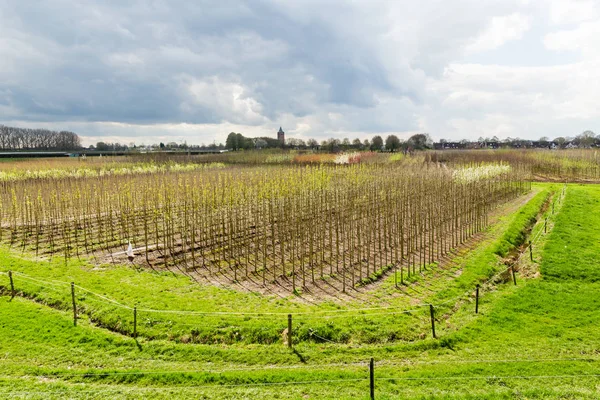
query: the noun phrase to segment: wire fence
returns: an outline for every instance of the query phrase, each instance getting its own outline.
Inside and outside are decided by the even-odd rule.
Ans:
[[[363,377],[347,377],[331,379],[286,379],[274,381],[257,382],[254,376],[241,384],[236,376],[237,383],[229,383],[225,380],[220,381],[208,376],[205,381],[188,386],[179,385],[171,386],[163,383],[159,386],[137,386],[131,382],[126,386],[116,384],[112,387],[103,387],[91,389],[87,387],[70,387],[53,390],[29,390],[4,392],[10,397],[72,393],[85,394],[106,394],[111,393],[120,394],[171,391],[175,391],[179,393],[196,392],[213,389],[243,389],[261,387],[276,387],[302,385],[315,385],[332,386],[340,389],[342,383],[347,390],[351,383],[369,382],[368,387],[371,399],[375,398],[377,383],[454,381],[458,382],[522,380],[553,380],[564,379],[575,380],[580,383],[585,379],[599,379],[600,374],[594,373],[546,374],[507,374],[499,375],[479,374],[475,375],[417,376],[407,376],[410,372],[402,371],[403,375],[395,376],[390,376],[388,371],[390,367],[403,364],[385,363],[376,363],[372,360],[368,363],[340,364],[328,364],[327,367],[337,367],[336,374],[345,373],[351,373],[355,376],[362,373]],[[36,375],[36,378],[88,378],[109,377],[129,375],[140,375],[147,376],[155,374],[169,375],[178,374],[198,374],[200,371],[137,371],[131,372],[75,373]],[[485,360],[486,363],[503,362],[519,362],[540,363],[562,361],[571,362],[575,361],[596,362],[597,358],[588,359],[570,358],[560,359],[489,360]],[[260,367],[261,370],[287,369],[300,369],[312,372],[322,371],[326,365],[312,365],[310,366],[285,366],[277,368],[270,367]],[[235,368],[226,370],[214,371],[201,371],[203,375],[212,374],[222,374],[228,372],[247,372],[256,368]],[[383,369],[387,375],[381,376],[375,375],[375,367]],[[17,379],[22,382],[23,378],[7,375],[0,377],[0,379]],[[462,360],[466,363],[480,363],[484,360]],[[419,364],[443,364],[449,361],[428,363],[423,361]],[[366,391],[366,387],[353,387],[357,391]],[[471,383],[467,390],[473,390]],[[53,380],[44,384],[54,384]],[[452,387],[454,394],[457,387]],[[350,366],[355,370],[349,371]],[[357,368],[363,368],[362,372]]]
[[[341,318],[348,320],[354,318],[392,317],[404,314],[425,314],[424,308],[429,311],[434,339],[436,318],[435,311],[451,305],[456,305],[463,301],[473,299],[474,288],[467,289],[464,293],[439,303],[423,302],[412,304],[410,308],[399,306],[388,306],[287,312],[245,311],[220,311],[161,309],[133,306],[74,283],[55,280],[48,280],[30,276],[22,272],[10,271],[0,273],[9,276],[11,297],[18,293],[26,297],[36,297],[36,292],[29,293],[21,288],[19,293],[15,288],[14,278],[19,278],[21,286],[26,280],[43,286],[45,290],[49,290],[61,293],[63,306],[65,309],[69,292],[64,289],[71,288],[72,305],[75,325],[82,311],[92,314],[98,310],[84,307],[86,303],[95,302],[102,305],[122,310],[128,313],[133,312],[133,328],[120,329],[120,332],[136,337],[148,326],[163,325],[187,327],[200,325],[197,323],[192,323],[184,317],[193,317],[223,319],[254,319],[273,322],[278,321],[282,322],[287,318],[289,322],[287,332],[283,331],[288,337],[288,345],[292,346],[292,339],[293,331],[291,323],[292,314],[297,321],[305,319],[326,321]],[[515,267],[527,253],[536,244],[542,239],[547,230],[545,225],[544,230],[540,228],[530,241],[523,246],[520,253],[507,268],[497,272],[486,280],[477,285],[476,301],[478,304],[480,295],[502,276],[511,272],[516,285]],[[341,343],[330,336],[323,334],[317,329],[309,326],[304,338],[327,343]],[[75,291],[82,292],[87,295],[83,301],[75,296]],[[167,316],[167,319],[153,320],[152,315]],[[183,317],[183,321],[169,319],[169,316]],[[558,200],[564,199],[565,192],[564,187]],[[554,203],[551,209],[554,215]],[[121,318],[127,318],[124,313]],[[141,319],[144,314],[147,319]],[[539,224],[535,224],[533,231]]]
[[[488,375],[406,376],[404,368],[425,365],[530,363],[534,364],[551,363],[595,363],[600,361],[599,357],[565,357],[561,358],[467,359],[451,359],[430,361],[410,359],[378,362],[377,366],[388,374],[384,376],[375,376],[373,358],[370,363],[364,362],[299,365],[263,365],[229,368],[204,368],[200,371],[196,370],[104,371],[89,371],[78,373],[57,371],[49,373],[39,371],[32,374],[39,378],[98,378],[114,376],[142,376],[184,374],[221,374],[256,371],[264,372],[279,371],[305,371],[309,373],[323,371],[334,371],[338,375],[342,373],[357,374],[368,366],[370,372],[363,377],[349,377],[330,379],[287,380],[258,382],[252,381],[231,384],[218,381],[190,386],[177,386],[176,390],[185,392],[214,388],[237,388],[302,385],[332,385],[356,383],[369,381],[370,397],[374,398],[376,382],[441,381],[521,380],[592,379],[600,379],[600,374],[586,373],[535,375]],[[15,295],[13,274],[20,279],[44,285],[52,290],[64,292],[65,287],[71,286],[72,291],[76,289],[89,295],[102,304],[136,313],[160,314],[211,317],[245,317],[270,319],[286,316],[291,319],[290,314],[283,312],[260,312],[200,311],[141,308],[133,307],[79,285],[60,281],[39,279],[20,272],[0,272],[10,277],[11,295]],[[431,310],[472,297],[473,289],[438,304],[424,303],[413,305],[411,309],[399,309],[393,306],[330,310],[321,310],[309,312],[296,312],[294,315],[315,318],[341,318],[404,314],[421,312],[425,306]],[[142,387],[129,386],[123,387],[76,390],[77,393],[99,394],[169,391],[175,388],[162,386]],[[478,286],[486,287],[514,268],[532,245],[540,242],[547,231],[546,226],[543,231],[540,229],[507,268],[496,273]],[[12,397],[38,395],[65,394],[64,388],[59,390],[12,391],[8,394]],[[317,330],[309,328],[308,335],[320,341],[334,344],[336,342],[319,334]],[[403,375],[389,377],[390,371],[398,367],[403,367]],[[78,310],[73,296],[74,317],[76,321]],[[0,379],[12,379],[16,377],[7,375]],[[436,320],[432,312],[432,324]],[[565,193],[563,188],[561,200]],[[160,321],[166,323],[171,321]]]

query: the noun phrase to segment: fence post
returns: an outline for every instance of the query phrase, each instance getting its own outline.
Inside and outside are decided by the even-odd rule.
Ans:
[[[292,348],[292,314],[288,314],[288,326],[287,339],[287,343],[289,348]]]
[[[511,267],[512,274],[513,278],[514,285],[517,285],[516,277],[516,273],[514,267],[514,263]]]
[[[72,300],[73,314],[73,318],[74,326],[77,326],[77,315],[75,297],[75,293],[74,282],[71,282],[71,290]]]
[[[475,313],[478,314],[478,310],[479,296],[479,290],[480,286],[478,283],[476,286],[476,300]]]
[[[532,245],[532,243],[530,239],[529,241],[529,248],[530,256],[530,260],[533,261]]]
[[[133,337],[136,338],[137,338],[137,308],[138,307],[134,306],[133,311]]]
[[[432,335],[434,339],[436,338],[435,327],[435,322],[434,307],[431,303],[430,306],[430,311],[431,321],[432,331]]]
[[[374,359],[372,358],[371,357],[369,365],[370,379],[370,399],[373,400],[375,399],[374,388]]]
[[[8,273],[10,281],[11,293],[11,299],[9,300],[12,300],[15,296],[14,282],[13,281],[12,271],[9,270]]]
[[[545,218],[544,229],[544,233],[547,233],[547,225],[548,217]]]

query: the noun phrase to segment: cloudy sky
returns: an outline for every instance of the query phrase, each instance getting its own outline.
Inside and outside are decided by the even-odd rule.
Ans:
[[[273,136],[281,124],[288,137],[324,139],[330,137],[364,138],[395,133],[404,138],[415,132],[428,132],[435,138],[457,139],[499,136],[527,138],[573,136],[587,129],[600,131],[600,0],[419,0],[247,0],[194,0],[96,1],[78,0],[0,0],[0,124],[73,130],[82,136],[86,145],[102,140],[143,143],[174,141],[195,144],[221,142],[231,130],[250,136]]]

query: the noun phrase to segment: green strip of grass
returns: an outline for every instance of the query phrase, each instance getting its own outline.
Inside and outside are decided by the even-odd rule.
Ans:
[[[549,199],[552,194],[551,188],[541,192],[535,197],[524,207],[519,210],[513,219],[511,223],[500,239],[495,245],[493,253],[501,257],[506,257],[510,252],[524,243],[527,237],[527,228],[532,227],[537,221],[538,215],[542,207]],[[553,187],[552,191],[556,190]]]
[[[435,294],[432,300],[433,304],[441,303],[448,299],[456,298],[470,289],[475,290],[476,285],[488,279],[498,272],[506,268],[501,259],[526,241],[528,232],[537,221],[537,217],[545,203],[556,189],[554,186],[543,186],[542,190],[538,193],[510,219],[502,234],[495,240],[477,248],[465,259],[461,273],[455,280],[455,284]],[[454,307],[454,304],[449,304],[446,308]]]

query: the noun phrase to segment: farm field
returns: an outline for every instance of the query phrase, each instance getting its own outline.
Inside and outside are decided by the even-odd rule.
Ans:
[[[3,179],[0,266],[0,366],[0,394],[17,398],[369,398],[369,359],[374,358],[376,398],[594,398],[598,396],[596,288],[600,187],[593,185],[530,183],[531,170],[520,164],[501,161],[450,162],[446,165],[423,159],[376,163],[265,166],[210,163],[153,163],[94,167],[92,173],[62,176],[58,173]],[[65,171],[61,164],[39,170]],[[134,250],[130,261],[126,249],[130,241]],[[292,332],[288,335],[288,315],[292,316]],[[478,312],[474,312],[478,284]]]

